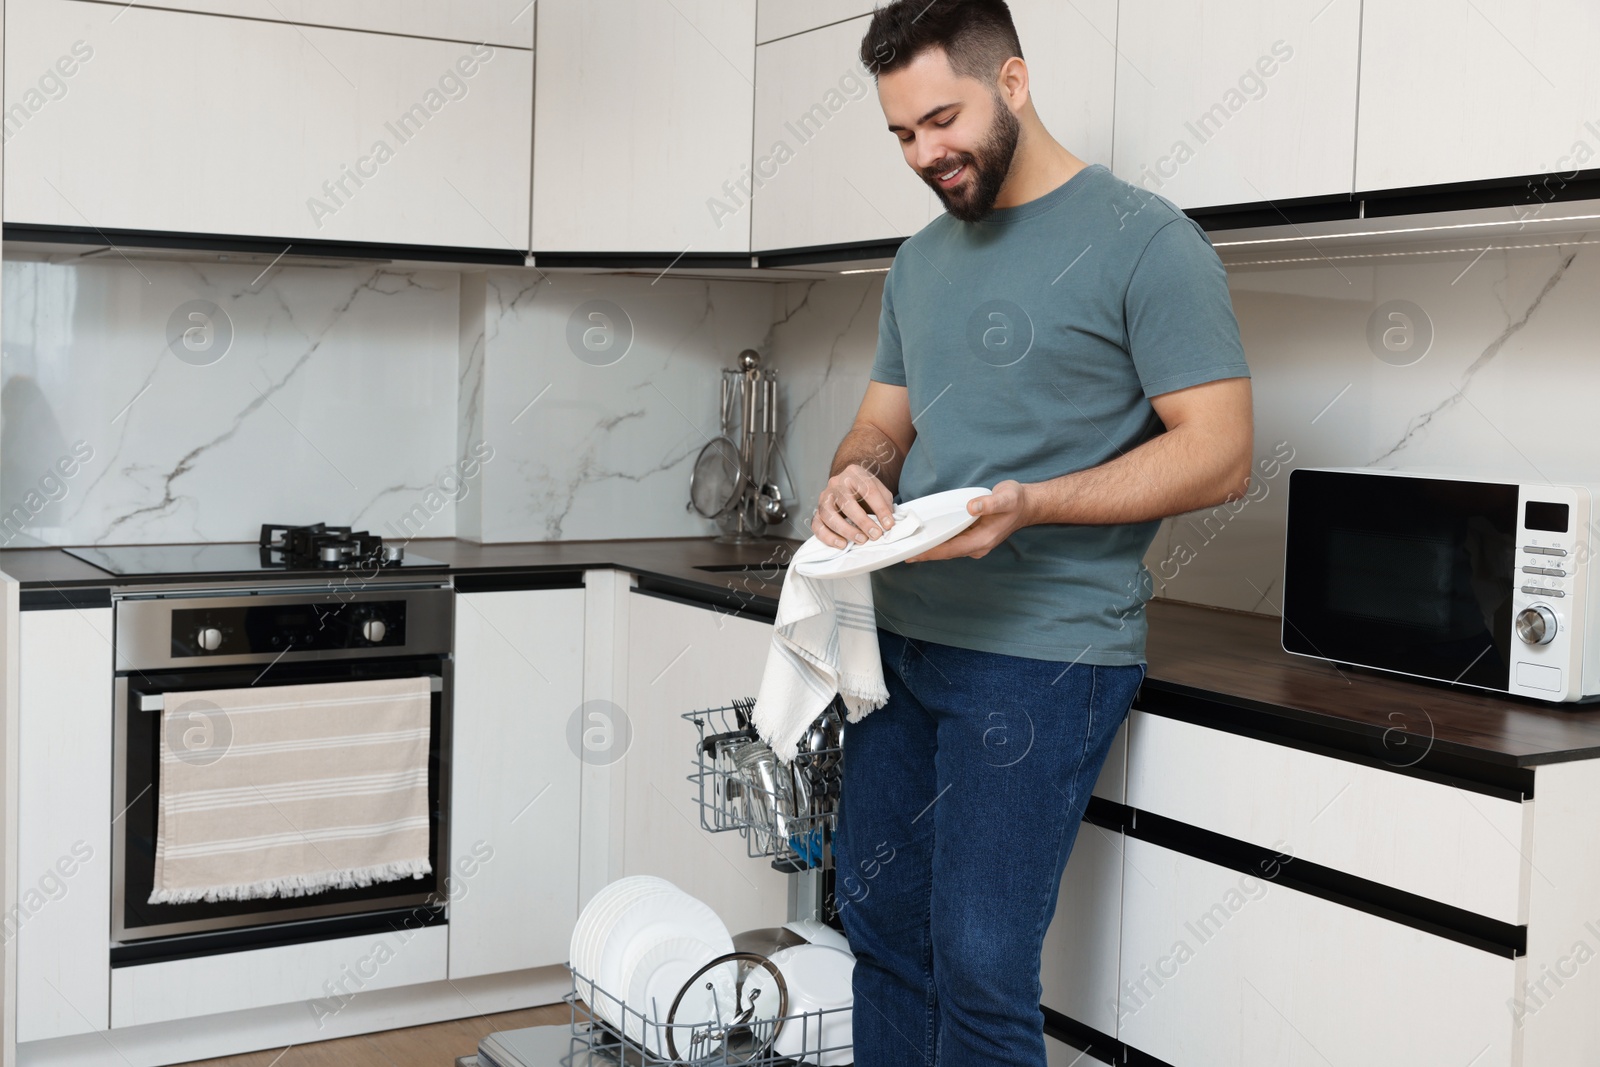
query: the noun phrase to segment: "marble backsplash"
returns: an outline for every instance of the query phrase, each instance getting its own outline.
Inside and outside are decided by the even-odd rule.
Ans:
[[[425,492],[456,450],[456,412],[437,398],[455,395],[457,275],[446,271],[398,272],[376,267],[204,265],[148,260],[61,264],[8,258],[3,265],[3,385],[0,389],[0,542],[10,546],[254,540],[263,522],[378,522],[386,512]],[[442,510],[432,529],[453,534],[454,515]]]
[[[501,271],[459,274],[350,266],[257,268],[149,262],[64,265],[14,259],[4,262],[3,389],[0,393],[0,500],[8,545],[253,539],[261,521],[350,521],[393,537],[454,535],[486,541],[709,535],[716,527],[686,508],[689,464],[716,427],[718,376],[747,347],[778,370],[792,518],[780,531],[801,538],[834,449],[854,416],[871,367],[883,276],[786,283]],[[1287,470],[1299,466],[1487,465],[1516,478],[1592,477],[1600,463],[1589,429],[1589,398],[1600,393],[1600,367],[1587,352],[1600,324],[1600,251],[1572,246],[1344,258],[1229,270],[1233,301],[1254,375],[1258,472],[1248,503],[1165,521],[1147,558],[1160,596],[1245,610],[1276,612]],[[1375,312],[1408,301],[1428,343],[1397,354],[1370,340]]]
[[[718,432],[720,372],[750,347],[765,355],[773,327],[773,284],[761,282],[659,279],[654,276],[557,274],[524,270],[489,272],[484,279],[482,339],[463,337],[463,352],[482,350],[462,364],[462,424],[482,427],[478,437],[494,455],[482,468],[482,495],[468,535],[488,542],[712,535],[718,527],[689,509],[689,475],[695,457]]]

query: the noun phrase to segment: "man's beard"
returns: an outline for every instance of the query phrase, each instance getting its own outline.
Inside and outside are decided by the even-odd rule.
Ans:
[[[921,175],[937,195],[948,213],[959,221],[968,222],[980,221],[991,214],[1010,170],[1020,137],[1020,122],[1003,102],[997,100],[995,121],[975,153],[961,153],[944,162],[937,170],[925,170]],[[957,198],[953,198],[939,184],[938,175],[948,173],[957,166],[967,167],[973,176],[970,183],[964,178]]]

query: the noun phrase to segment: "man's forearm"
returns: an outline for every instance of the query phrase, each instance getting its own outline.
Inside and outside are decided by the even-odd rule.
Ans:
[[[1023,487],[1028,524],[1102,525],[1146,522],[1239,498],[1247,491],[1250,466],[1248,437],[1240,447],[1219,448],[1216,439],[1179,426],[1099,466]]]
[[[836,452],[830,471],[831,478],[852,464],[858,464],[879,479],[891,493],[896,492],[904,457],[897,446],[877,428],[867,423],[857,423],[847,434]]]

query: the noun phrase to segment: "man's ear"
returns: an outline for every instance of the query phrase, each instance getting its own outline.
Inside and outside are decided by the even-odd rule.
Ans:
[[[1029,73],[1025,61],[1019,57],[1011,57],[1000,68],[996,84],[1002,98],[1014,113],[1019,113],[1030,98],[1030,86]]]

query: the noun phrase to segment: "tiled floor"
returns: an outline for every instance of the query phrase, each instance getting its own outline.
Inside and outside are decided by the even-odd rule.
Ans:
[[[197,1062],[183,1067],[453,1067],[457,1057],[475,1054],[478,1041],[489,1033],[532,1026],[568,1023],[571,1009],[564,1003],[538,1008],[427,1025]]]

